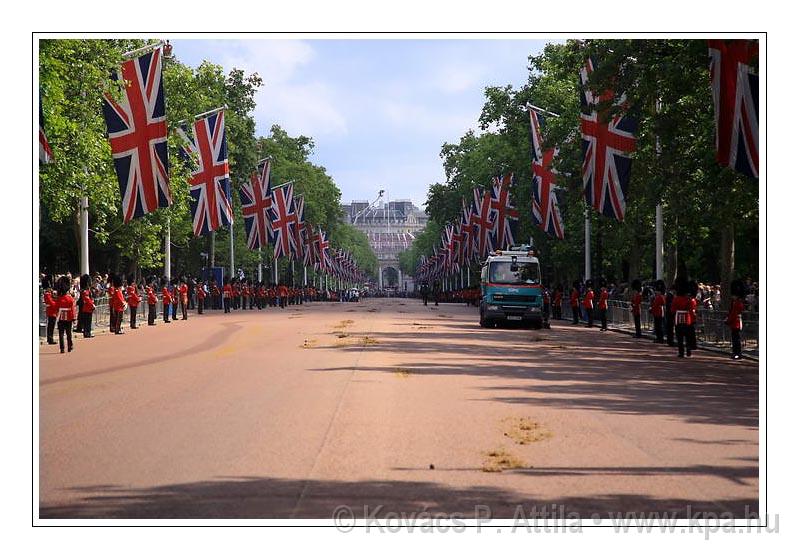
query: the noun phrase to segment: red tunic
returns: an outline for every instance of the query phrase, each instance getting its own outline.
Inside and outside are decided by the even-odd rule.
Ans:
[[[44,293],[44,302],[46,306],[46,313],[47,317],[52,317],[54,318],[58,316],[58,304],[57,299],[54,298],[49,290]]]
[[[593,308],[593,304],[594,294],[593,290],[589,289],[586,293],[583,300],[583,307],[586,309],[591,309]]]
[[[631,307],[633,315],[638,316],[641,314],[641,307],[642,296],[638,291],[633,294],[631,301]]]
[[[578,307],[579,298],[579,294],[577,290],[578,289],[573,289],[570,296],[570,303],[571,307]]]
[[[75,320],[75,302],[73,296],[66,294],[59,297],[56,301],[58,311],[57,316],[59,321],[71,321]]]
[[[129,306],[133,307],[137,307],[141,301],[141,297],[139,296],[138,291],[135,285],[131,285],[127,287],[127,301]]]
[[[666,301],[663,295],[659,293],[654,298],[651,303],[650,310],[653,316],[657,318],[663,317],[664,313],[664,309]]]
[[[224,298],[228,298],[232,297],[232,289],[231,285],[227,284],[225,284],[223,288],[223,296]]]
[[[608,298],[608,291],[604,288],[600,291],[598,307],[601,310],[607,310],[608,306],[607,302]]]
[[[168,305],[172,303],[172,298],[170,293],[167,287],[165,285],[162,289],[162,299],[164,306]]]
[[[188,304],[188,285],[185,283],[181,283],[181,284],[178,290],[179,290],[181,301],[182,301],[184,305]]]
[[[695,321],[695,314],[697,302],[694,298],[690,298],[686,296],[674,296],[670,312],[676,315],[675,322],[676,325],[693,325]]]
[[[726,324],[733,330],[742,330],[743,327],[741,314],[744,312],[744,305],[740,299],[732,299],[729,314],[726,320]]]
[[[196,289],[197,298],[201,301],[205,299],[206,295],[207,295],[202,285],[198,285]]]
[[[148,286],[146,290],[147,298],[149,306],[150,305],[156,305],[157,303],[157,296],[154,289],[153,288]]]
[[[123,293],[121,289],[115,289],[114,294],[111,300],[111,306],[114,311],[119,312],[124,311],[125,307],[125,299]]]
[[[553,304],[556,306],[560,306],[562,301],[562,293],[558,290],[554,293],[553,298]]]
[[[85,313],[89,313],[93,312],[95,308],[95,304],[91,295],[91,291],[87,289],[82,291],[82,296],[81,294],[82,301],[82,305],[81,312]]]

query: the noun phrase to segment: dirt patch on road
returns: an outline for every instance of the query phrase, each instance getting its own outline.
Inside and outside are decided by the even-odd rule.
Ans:
[[[412,370],[405,368],[396,368],[394,371],[395,376],[402,379],[406,379],[412,375]]]
[[[305,339],[303,344],[299,347],[302,348],[307,349],[314,348],[317,346],[317,342],[319,342],[315,339]]]
[[[506,470],[514,469],[527,468],[527,466],[517,457],[510,453],[505,449],[501,447],[494,450],[488,451],[483,453],[484,457],[484,461],[482,467],[482,472],[502,472]]]
[[[501,424],[503,428],[504,435],[519,445],[525,445],[551,438],[553,434],[541,424],[529,417],[507,417],[502,420]]]

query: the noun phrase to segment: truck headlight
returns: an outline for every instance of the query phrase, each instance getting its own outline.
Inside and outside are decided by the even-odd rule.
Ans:
[[[486,308],[491,311],[496,311],[498,310],[498,306],[494,305],[490,305]]]

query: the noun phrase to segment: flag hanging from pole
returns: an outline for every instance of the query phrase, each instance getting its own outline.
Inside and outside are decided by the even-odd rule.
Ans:
[[[116,172],[121,193],[124,223],[163,207],[168,207],[172,202],[169,186],[169,167],[167,145],[167,127],[165,113],[165,100],[162,79],[162,50],[160,46],[153,51],[122,63],[121,74],[113,73],[113,79],[121,78],[124,82],[123,98],[118,101],[109,93],[104,94],[103,109]]]
[[[519,214],[511,202],[511,197],[510,188],[513,183],[513,173],[508,173],[504,175],[498,176],[492,178],[491,200],[491,207],[494,217],[494,228],[493,232],[496,248],[502,248],[509,247],[514,245],[514,226],[518,220]]]
[[[528,107],[531,126],[532,152],[531,170],[533,181],[532,203],[531,205],[533,220],[546,233],[559,239],[564,239],[564,226],[560,211],[555,189],[555,177],[557,173],[552,167],[553,161],[558,152],[557,148],[544,149],[540,128],[540,117],[533,107]]]
[[[274,254],[276,259],[282,256],[289,256],[296,254],[294,246],[295,242],[293,230],[295,219],[293,204],[293,183],[289,182],[282,185],[277,186],[272,189],[272,205],[270,211],[272,229],[274,233]]]
[[[633,118],[618,114],[611,116],[608,108],[598,108],[598,105],[612,100],[615,94],[609,90],[598,96],[586,88],[589,80],[589,75],[594,69],[594,62],[589,58],[580,72],[581,88],[580,87],[581,107],[580,126],[584,158],[583,163],[583,182],[587,204],[602,214],[620,221],[624,221],[627,188],[629,182],[631,166],[631,156],[636,146],[636,122]],[[620,102],[624,103],[624,95]]]
[[[40,163],[45,164],[50,163],[54,160],[51,148],[45,134],[44,125],[44,117],[42,103],[40,94],[39,103],[39,159]]]
[[[304,204],[304,196],[300,195],[292,198],[292,210],[293,222],[291,226],[291,230],[293,241],[292,253],[294,260],[300,261],[304,259],[304,251],[305,243],[303,238],[305,233]]]
[[[223,110],[197,120],[193,126],[193,137],[189,137],[186,126],[182,126],[177,130],[185,142],[178,153],[184,161],[191,162],[196,158],[196,164],[190,180],[190,202],[193,219],[194,236],[200,236],[229,225],[233,219],[226,137]]]
[[[267,160],[260,174],[256,171],[251,174],[250,180],[241,187],[239,192],[245,226],[248,248],[253,249],[265,248],[273,235],[271,224],[270,211],[272,203],[270,184],[270,161]]]
[[[750,177],[758,178],[758,77],[752,65],[758,60],[758,40],[733,40],[715,39],[708,41],[710,60],[710,73],[715,114],[717,161],[722,165],[736,170]]]
[[[492,219],[493,212],[491,206],[492,199],[489,192],[484,192],[479,188],[473,188],[473,194],[475,211],[472,216],[472,224],[475,228],[475,253],[478,258],[485,258],[489,253],[494,251],[493,236],[493,232],[495,229],[495,223]]]

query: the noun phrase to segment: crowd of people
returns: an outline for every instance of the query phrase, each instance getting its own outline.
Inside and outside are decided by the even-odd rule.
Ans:
[[[59,344],[61,353],[74,351],[73,332],[92,339],[93,316],[100,298],[107,297],[109,312],[109,329],[112,334],[124,335],[123,323],[127,311],[130,329],[139,329],[137,322],[140,315],[146,316],[148,326],[156,325],[157,305],[161,302],[163,323],[167,323],[188,318],[188,311],[195,310],[197,314],[203,314],[205,310],[221,310],[225,313],[247,309],[285,308],[313,301],[358,301],[351,289],[333,290],[319,290],[313,286],[294,287],[281,283],[277,284],[240,278],[225,277],[220,286],[215,279],[151,277],[145,281],[137,282],[133,274],[126,279],[117,274],[73,276],[69,273],[53,277],[46,274],[40,275],[40,290],[47,320],[46,343],[52,345]],[[59,341],[54,340],[57,327]]]

